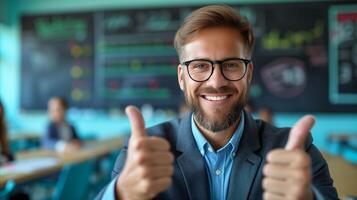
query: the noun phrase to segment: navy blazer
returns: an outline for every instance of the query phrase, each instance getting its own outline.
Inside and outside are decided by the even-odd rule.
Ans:
[[[284,147],[288,138],[289,128],[277,128],[260,120],[254,120],[250,114],[245,113],[245,122],[243,134],[233,162],[233,166],[230,177],[227,198],[237,200],[254,199],[262,199],[263,190],[262,185],[263,176],[262,171],[267,153],[273,149]],[[166,139],[171,144],[171,151],[175,156],[173,180],[172,185],[165,191],[159,194],[155,199],[173,199],[210,200],[208,176],[205,167],[205,161],[198,149],[191,130],[191,112],[184,117],[160,124],[151,128],[147,129],[147,134],[161,137]],[[327,164],[316,147],[312,143],[312,139],[310,135],[305,145],[307,153],[310,155],[312,162],[312,181],[313,187],[319,191],[325,199],[338,199],[336,190],[333,186],[333,181],[330,176]],[[112,179],[116,178],[121,172],[125,163],[127,152],[127,144],[118,156],[112,174]],[[100,199],[105,189],[96,198]]]

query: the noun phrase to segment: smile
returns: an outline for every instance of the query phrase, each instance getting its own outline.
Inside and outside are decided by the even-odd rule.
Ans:
[[[220,96],[212,96],[204,95],[203,98],[210,101],[219,101],[227,99],[229,96],[230,95]]]

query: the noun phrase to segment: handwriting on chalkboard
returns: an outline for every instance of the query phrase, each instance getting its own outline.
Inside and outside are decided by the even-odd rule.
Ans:
[[[179,21],[173,20],[172,17],[172,13],[169,11],[164,10],[160,10],[160,11],[144,13],[138,13],[136,16],[139,25],[140,26],[136,27],[138,31],[144,31],[142,32],[153,31],[151,32],[160,31],[172,31],[176,30],[179,24]]]
[[[50,39],[75,39],[78,41],[82,41],[86,39],[88,30],[86,20],[82,19],[67,17],[68,18],[58,17],[53,17],[52,19],[44,18],[39,18],[35,23],[36,32],[40,38],[52,40]]]
[[[262,47],[267,50],[283,49],[300,48],[305,44],[308,44],[321,37],[323,33],[324,27],[324,26],[323,22],[319,20],[315,24],[313,28],[309,30],[301,30],[293,32],[291,31],[286,32],[288,33],[283,34],[280,30],[276,29],[273,29],[265,35],[262,39]]]
[[[106,18],[104,20],[105,29],[108,30],[118,30],[122,28],[126,28],[130,26],[132,22],[132,20],[129,15],[125,14],[117,14],[115,15],[109,16]]]

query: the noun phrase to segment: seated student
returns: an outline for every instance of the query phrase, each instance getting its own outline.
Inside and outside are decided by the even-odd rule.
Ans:
[[[274,124],[273,119],[273,112],[270,108],[266,106],[262,106],[259,110],[259,115],[260,119],[271,124]]]
[[[3,105],[0,100],[0,151],[0,166],[2,163],[6,163],[8,161],[12,161],[13,159],[13,157],[10,151],[8,138],[7,135],[7,130],[5,122],[5,110]]]
[[[253,114],[251,113],[255,112],[255,110],[254,105],[252,101],[248,100],[245,106],[244,105],[244,110],[247,112]]]
[[[45,135],[42,141],[42,146],[46,149],[50,149],[62,152],[65,151],[65,152],[72,151],[79,149],[80,145],[80,140],[77,134],[75,129],[66,119],[66,112],[68,105],[65,99],[60,97],[54,97],[49,100],[48,105],[48,109],[50,120],[51,120],[47,127]]]

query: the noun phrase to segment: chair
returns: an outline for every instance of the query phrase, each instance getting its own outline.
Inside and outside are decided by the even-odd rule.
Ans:
[[[107,178],[108,183],[111,179],[111,177],[112,171],[116,162],[116,160],[118,156],[119,155],[121,150],[115,150],[110,153],[107,165],[106,171],[107,175],[106,174]]]
[[[15,182],[11,180],[8,180],[6,184],[2,190],[0,190],[0,200],[5,200],[9,198],[9,194],[12,192],[15,187]]]
[[[94,198],[103,188],[106,185],[111,181],[111,173],[115,163],[117,157],[120,152],[120,150],[114,150],[108,155],[98,160],[98,165],[96,169],[95,175],[91,181],[90,190],[91,190],[90,195],[90,199],[94,199]]]
[[[70,199],[83,200],[87,198],[88,191],[90,178],[92,174],[94,168],[95,160],[91,159],[82,162],[73,164],[65,165],[60,174],[56,186],[55,190],[52,197],[52,200],[66,200]]]

